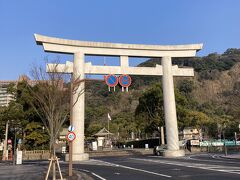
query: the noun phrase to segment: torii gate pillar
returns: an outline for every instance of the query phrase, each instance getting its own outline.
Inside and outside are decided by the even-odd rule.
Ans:
[[[183,150],[179,150],[179,145],[178,128],[177,123],[176,108],[174,91],[174,87],[172,69],[172,62],[171,57],[162,57],[162,61],[161,59],[163,70],[163,74],[162,78],[163,90],[164,110],[165,123],[166,127],[167,147],[167,151],[164,151],[164,156],[169,157],[173,157],[184,156],[184,153],[185,154]]]
[[[57,65],[57,72],[62,73],[72,73],[74,79],[80,79],[79,87],[73,96],[73,101],[74,103],[72,116],[73,125],[75,128],[76,138],[73,142],[73,161],[80,161],[88,159],[88,154],[84,153],[84,123],[85,99],[84,88],[85,88],[84,79],[85,74],[118,74],[141,75],[162,76],[163,86],[164,110],[167,139],[167,151],[164,152],[164,156],[169,157],[175,157],[184,156],[184,151],[179,149],[178,129],[177,122],[175,98],[174,93],[173,76],[194,76],[194,70],[191,68],[178,68],[178,66],[172,66],[172,57],[194,57],[198,50],[202,49],[203,44],[175,45],[168,45],[164,46],[158,45],[147,45],[127,44],[92,42],[71,40],[49,37],[35,34],[35,38],[38,45],[43,45],[45,51],[62,53],[74,55],[74,62],[66,62],[66,64]],[[120,56],[120,66],[94,66],[90,63],[85,63],[84,58],[85,55],[95,55]],[[156,65],[156,67],[129,67],[128,57],[162,57],[162,65]],[[51,72],[51,67],[56,67],[55,65],[48,64],[48,72]]]
[[[84,127],[85,107],[85,92],[84,94],[85,88],[85,84],[84,80],[85,76],[84,66],[85,68],[84,54],[80,52],[76,53],[74,53],[73,72],[73,80],[77,80],[80,81],[79,85],[73,95],[73,101],[75,104],[72,108],[72,125],[75,127],[77,138],[73,141],[72,158],[75,161],[80,161],[89,159],[89,155],[86,153],[84,153]]]

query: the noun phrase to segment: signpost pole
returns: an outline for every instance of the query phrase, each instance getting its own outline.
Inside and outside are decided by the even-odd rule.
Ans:
[[[108,119],[108,141],[109,139],[109,117]]]
[[[71,80],[70,96],[70,125],[72,125],[72,112],[73,106],[72,108],[73,100],[73,94],[72,96],[73,90],[73,81],[72,83],[73,77]],[[72,141],[69,141],[69,175],[71,178],[72,174]]]

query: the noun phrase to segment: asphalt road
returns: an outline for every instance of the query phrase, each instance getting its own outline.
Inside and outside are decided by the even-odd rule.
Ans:
[[[196,180],[215,180],[213,179],[222,180],[240,179],[240,159],[227,159],[215,154],[200,154],[196,155],[191,155],[180,158],[167,158],[155,156],[134,156],[93,158],[87,161],[72,165],[76,173],[83,172],[94,179],[99,180],[152,180],[156,179],[171,180],[182,180],[180,179],[189,180],[187,179]],[[22,165],[12,166],[12,162],[0,162],[0,180],[5,179],[24,179],[28,180],[32,179],[36,180],[43,179],[48,165],[48,161],[24,161]],[[61,170],[66,171],[63,177],[67,177],[67,170],[68,166],[67,162],[60,161]],[[85,180],[90,180],[85,175]]]
[[[112,180],[122,180],[126,179],[133,180],[141,180],[168,179],[172,180],[177,179],[179,180],[184,179],[188,179],[205,180],[209,179],[214,180],[214,179],[221,180],[240,179],[240,160],[223,158],[218,155],[210,154],[200,154],[198,155],[192,155],[181,158],[174,159],[155,156],[146,156],[124,157],[110,157],[94,158],[87,162],[82,163],[74,166],[75,169],[86,173],[90,176],[95,179],[107,180],[111,179]]]

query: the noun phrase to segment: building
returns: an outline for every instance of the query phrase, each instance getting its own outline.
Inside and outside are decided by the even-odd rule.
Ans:
[[[10,84],[14,84],[12,85],[17,86],[18,83],[23,81],[27,81],[30,86],[32,86],[36,85],[37,81],[35,80],[31,80],[25,75],[21,75],[18,80],[0,80],[0,106],[8,106],[11,101],[14,100],[14,95],[8,92],[8,88]]]
[[[14,95],[7,92],[9,91],[7,90],[9,85],[12,84],[14,84],[15,85],[17,81],[0,81],[0,106],[8,106],[11,101],[14,100]]]
[[[109,137],[114,135],[105,128],[104,128],[100,130],[95,134],[93,136],[96,138],[97,142],[97,146],[101,148],[107,147],[111,147],[112,144],[111,137]]]
[[[183,138],[180,139],[189,140],[194,139],[201,140],[202,138],[202,133],[201,129],[199,129],[192,127],[185,127],[182,132],[179,136]]]

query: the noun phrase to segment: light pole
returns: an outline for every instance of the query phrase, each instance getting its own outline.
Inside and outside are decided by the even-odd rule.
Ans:
[[[42,125],[43,135],[44,133],[45,127],[43,126]],[[44,144],[42,144],[42,150],[44,150]]]
[[[3,155],[2,159],[5,160],[7,160],[8,156],[7,152],[8,154],[7,148],[8,134],[8,129],[9,119],[6,124],[5,136],[4,147]]]

